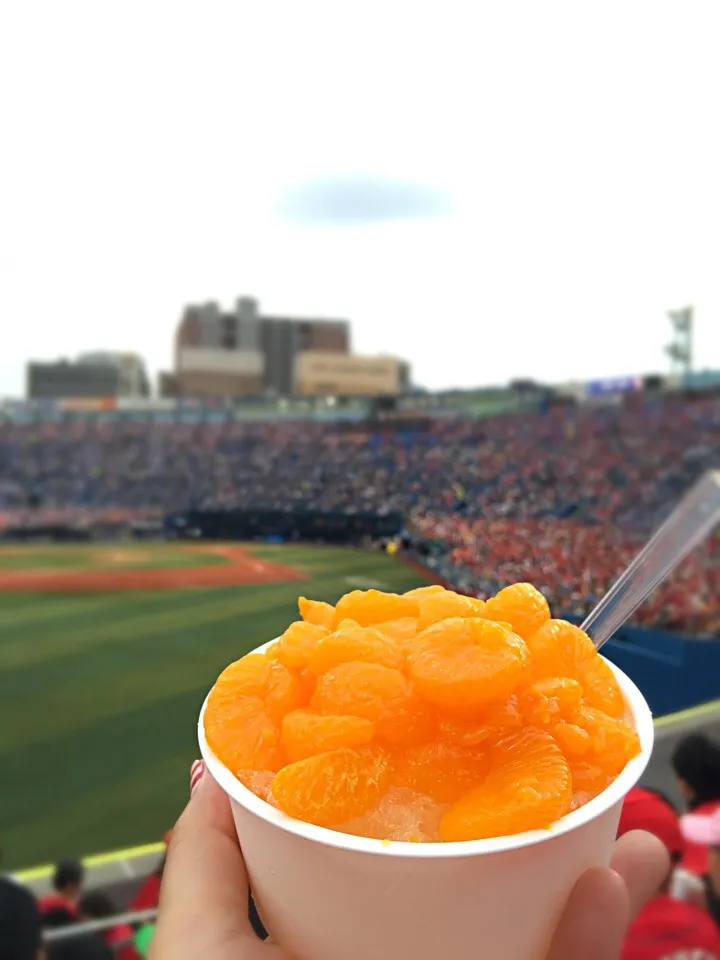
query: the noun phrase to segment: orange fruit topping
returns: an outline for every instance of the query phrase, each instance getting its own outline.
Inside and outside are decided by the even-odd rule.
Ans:
[[[324,673],[333,667],[351,661],[360,661],[379,664],[386,667],[397,668],[403,665],[404,656],[400,649],[380,631],[372,627],[362,627],[352,621],[343,621],[335,632],[320,639],[314,647],[308,662],[309,669],[316,674]]]
[[[214,701],[210,698],[204,717],[205,737],[211,750],[234,775],[242,769],[278,771],[284,760],[280,746],[279,730],[266,711],[264,702],[257,696],[231,697],[217,696]]]
[[[603,792],[641,750],[638,735],[625,720],[626,703],[612,669],[579,627],[551,618],[544,596],[529,584],[507,586],[486,603],[437,586],[422,587],[402,596],[374,590],[352,590],[335,605],[299,598],[301,617],[263,652],[247,655],[224,669],[209,695],[203,718],[207,744],[226,768],[259,797],[293,816],[317,825],[382,840],[432,842],[480,839],[544,828]]]
[[[440,803],[451,803],[459,799],[464,793],[484,780],[490,766],[489,753],[481,749],[472,749],[439,741],[404,751],[394,758],[390,779],[393,786],[411,789],[417,793],[430,797]]]
[[[344,595],[336,605],[333,625],[337,626],[345,619],[353,619],[362,626],[370,626],[387,621],[407,617],[416,617],[418,610],[418,602],[415,598],[389,593],[384,593],[375,589],[371,589],[366,591],[356,590]]]
[[[576,710],[580,707],[584,690],[578,681],[563,677],[540,679],[519,693],[518,708],[527,724],[546,728],[561,719],[572,720]]]
[[[355,661],[338,665],[319,677],[311,703],[312,709],[322,714],[358,716],[373,723],[379,739],[396,744],[409,744],[421,742],[432,733],[432,719],[428,710],[415,691],[412,683],[398,670],[374,664]]]
[[[281,663],[290,668],[304,668],[308,666],[314,649],[317,643],[330,632],[327,627],[317,625],[301,620],[291,624],[279,639],[275,656]]]
[[[444,841],[458,841],[511,835],[531,830],[547,828],[569,811],[572,799],[571,775],[567,761],[551,736],[542,730],[529,727],[497,744],[491,752],[490,770],[482,784],[463,795],[444,816],[439,830]]]
[[[598,655],[595,646],[587,635],[577,627],[565,621],[550,619],[526,641],[532,655],[533,675],[535,679],[565,677],[577,680],[582,685],[585,703],[618,718],[624,714],[625,708],[623,696],[610,668]]]
[[[483,713],[490,702],[505,700],[530,673],[528,649],[523,640],[498,623],[478,618],[452,618],[430,627],[417,636],[417,650],[408,656],[409,673],[422,696],[431,703],[450,713],[471,716]]]
[[[361,747],[371,743],[374,733],[373,724],[368,720],[354,716],[319,715],[307,710],[299,710],[287,714],[283,719],[281,731],[282,744],[289,761],[294,762],[315,755],[339,749]]]
[[[470,598],[448,590],[443,591],[426,595],[418,599],[418,626],[421,631],[433,624],[452,618],[478,617],[482,615],[479,605],[483,601],[475,601]]]
[[[316,601],[308,599],[304,597],[300,597],[298,601],[298,607],[302,620],[311,624],[331,629],[333,623],[335,612],[335,608],[330,604],[323,601]]]
[[[471,720],[454,718],[440,720],[439,733],[442,740],[465,747],[472,747],[480,744],[492,745],[512,732],[518,730],[524,723],[518,708],[518,696],[513,694],[508,699],[489,706],[483,714]]]
[[[375,629],[394,642],[402,649],[408,649],[415,637],[418,631],[418,622],[416,618],[406,617],[394,620],[376,624]]]
[[[387,754],[376,747],[360,750],[344,749],[318,755],[288,765],[278,772],[272,783],[272,793],[279,808],[288,815],[319,826],[329,826],[359,817],[378,802],[387,782],[389,765]]]
[[[488,619],[509,623],[514,632],[526,640],[550,619],[550,610],[547,601],[542,593],[529,583],[517,583],[504,588],[486,602],[483,615]]]

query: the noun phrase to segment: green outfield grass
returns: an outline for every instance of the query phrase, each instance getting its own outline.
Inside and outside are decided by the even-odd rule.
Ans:
[[[423,582],[412,570],[382,554],[341,548],[252,546],[251,551],[257,557],[300,568],[308,577],[307,582],[212,590],[74,595],[0,595],[0,871],[157,840],[172,825],[186,800],[189,766],[197,754],[195,724],[203,696],[223,666],[253,647],[276,636],[295,617],[298,592],[333,602],[350,588],[375,586],[401,592]],[[74,551],[61,546],[55,556],[74,557]],[[54,556],[53,548],[43,548],[42,557]]]

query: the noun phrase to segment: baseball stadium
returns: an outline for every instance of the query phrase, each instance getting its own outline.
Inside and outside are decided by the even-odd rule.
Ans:
[[[60,862],[82,862],[86,889],[108,892],[118,913],[133,908],[138,892],[163,862],[165,836],[186,804],[189,767],[197,755],[197,716],[207,692],[225,665],[281,634],[298,616],[298,596],[334,603],[349,590],[402,592],[433,582],[483,600],[514,581],[528,581],[542,590],[554,615],[580,624],[687,490],[720,463],[720,395],[714,386],[669,382],[662,388],[616,382],[572,398],[548,389],[406,397],[389,411],[370,402],[300,412],[264,402],[260,411],[238,404],[151,409],[62,410],[62,405],[9,405],[0,411],[0,757],[5,776],[0,816],[1,865],[40,896],[49,893]],[[671,756],[687,733],[720,734],[720,540],[713,533],[681,563],[602,650],[639,686],[656,716],[656,748],[642,783],[680,802]]]

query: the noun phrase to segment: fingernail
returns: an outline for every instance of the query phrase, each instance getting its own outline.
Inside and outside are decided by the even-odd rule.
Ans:
[[[192,796],[197,788],[205,772],[205,763],[201,760],[196,760],[192,765],[190,773],[190,795]]]

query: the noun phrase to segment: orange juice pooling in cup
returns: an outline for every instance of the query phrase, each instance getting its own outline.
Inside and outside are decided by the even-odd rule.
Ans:
[[[614,675],[583,631],[564,621],[551,619],[546,599],[530,583],[509,586],[485,603],[432,585],[399,596],[374,590],[349,592],[335,605],[300,598],[300,619],[264,652],[246,655],[222,672],[208,698],[203,721],[208,746],[220,762],[253,793],[297,820],[380,841],[451,842],[500,837],[546,828],[604,791],[640,751],[639,737],[625,720],[626,704]]]

